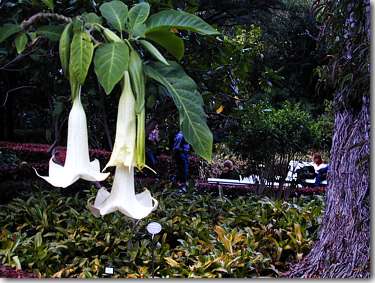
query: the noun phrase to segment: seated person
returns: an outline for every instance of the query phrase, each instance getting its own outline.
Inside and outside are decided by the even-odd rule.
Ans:
[[[311,165],[307,165],[309,166],[303,166],[303,167],[296,170],[297,178],[297,183],[306,186],[306,179],[314,179],[316,175],[314,167]]]
[[[329,169],[329,165],[323,163],[323,161],[320,154],[315,152],[312,158],[313,160],[312,164],[315,170],[316,175],[315,180],[315,186],[320,186],[322,181],[327,178],[327,173]]]
[[[222,172],[220,176],[221,179],[230,179],[239,180],[239,175],[237,171],[233,169],[233,162],[229,160],[226,160],[224,163],[224,167]]]

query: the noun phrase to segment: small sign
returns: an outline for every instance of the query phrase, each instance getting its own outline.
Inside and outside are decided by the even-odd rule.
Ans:
[[[105,273],[108,274],[113,274],[114,271],[112,267],[105,267]]]
[[[149,233],[153,235],[157,234],[161,231],[162,227],[159,223],[155,222],[150,222],[147,226],[146,228]]]

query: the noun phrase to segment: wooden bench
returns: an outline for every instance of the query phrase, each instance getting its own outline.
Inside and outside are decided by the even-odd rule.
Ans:
[[[197,189],[203,191],[218,191],[220,197],[223,197],[224,192],[229,193],[243,194],[250,193],[259,194],[257,195],[266,194],[270,194],[278,198],[283,197],[286,199],[290,196],[306,195],[315,194],[320,194],[325,192],[325,186],[317,187],[301,187],[303,186],[295,187],[291,186],[291,183],[286,181],[280,189],[278,182],[269,182],[265,184],[258,184],[250,181],[226,179],[214,178],[209,178],[206,180],[198,180],[196,184]],[[309,180],[310,183],[314,184],[313,180]]]

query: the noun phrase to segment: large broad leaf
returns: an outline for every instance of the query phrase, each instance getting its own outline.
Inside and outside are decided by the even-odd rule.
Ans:
[[[146,30],[146,34],[152,32],[160,30],[164,30],[167,28],[175,28],[184,30],[188,30],[202,34],[207,35],[214,35],[219,34],[219,32],[199,17],[192,14],[181,11],[173,10],[164,10],[149,17],[149,18],[146,22],[147,29]]]
[[[68,70],[70,51],[70,46],[72,38],[72,23],[68,23],[70,24],[67,24],[62,34],[61,35],[59,45],[59,54],[61,63],[63,70],[65,76],[68,77]]]
[[[113,89],[116,84],[120,81],[123,76],[124,71],[128,69],[129,53],[128,47],[125,43],[121,42],[117,42],[115,43],[109,43],[101,45],[95,52],[94,61],[95,68],[95,72],[101,85],[102,85],[106,93],[109,94]]]
[[[81,85],[83,85],[90,65],[92,60],[93,53],[94,47],[89,36],[86,32],[79,32],[74,34],[73,39],[71,44],[70,53],[69,68],[70,78],[75,80]]]
[[[156,59],[166,65],[170,65],[169,64],[164,57],[157,49],[156,47],[155,47],[149,42],[145,40],[139,40],[139,41],[150,54]]]
[[[212,145],[213,139],[212,134],[206,123],[206,115],[203,109],[203,100],[197,90],[197,86],[193,80],[185,73],[181,66],[175,62],[169,61],[170,65],[168,66],[161,63],[152,64],[145,66],[145,72],[147,76],[157,81],[166,88],[174,101],[179,111],[180,119],[180,126],[188,143],[192,145],[196,153],[207,160],[211,161],[212,151]]]
[[[17,51],[18,54],[22,53],[26,46],[28,39],[26,33],[22,32],[15,38],[15,44]]]
[[[63,31],[64,27],[63,25],[46,25],[38,28],[36,31],[37,34],[47,38],[52,41],[59,41],[61,35]]]
[[[20,26],[15,24],[4,24],[4,25],[0,27],[0,43],[7,39],[9,37],[22,30]]]
[[[151,32],[147,33],[146,38],[151,40],[155,42],[164,48],[168,52],[176,58],[176,59],[181,60],[184,54],[184,43],[182,39],[174,34],[174,33],[167,31],[160,30],[160,31]]]
[[[137,24],[141,24],[144,23],[149,15],[150,11],[150,6],[148,3],[144,2],[134,5],[129,11],[128,19],[129,23],[129,27],[132,28]]]
[[[102,15],[107,21],[109,25],[116,29],[117,31],[122,32],[125,28],[125,23],[127,19],[128,13],[128,9],[127,5],[120,1],[114,1],[105,3],[100,6],[100,11]]]

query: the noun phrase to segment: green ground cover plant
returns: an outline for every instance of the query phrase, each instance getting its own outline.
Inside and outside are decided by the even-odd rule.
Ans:
[[[60,191],[53,191],[37,188],[32,192],[26,192],[0,208],[0,263],[32,272],[41,277],[50,277],[97,278],[104,277],[104,267],[110,265],[114,267],[113,278],[149,278],[152,274],[151,262],[153,250],[155,254],[155,277],[167,278],[186,277],[192,278],[263,277],[280,277],[289,265],[308,253],[316,236],[323,210],[323,196],[316,196],[293,198],[288,201],[271,199],[253,195],[221,199],[213,194],[199,194],[193,187],[186,195],[177,195],[174,188],[170,187],[153,192],[159,200],[159,207],[150,217],[137,222],[116,213],[99,218],[95,218],[86,207],[86,200],[95,197],[95,188],[75,194],[65,195]],[[162,224],[162,232],[156,236],[153,243],[145,225],[152,221],[156,221]]]

